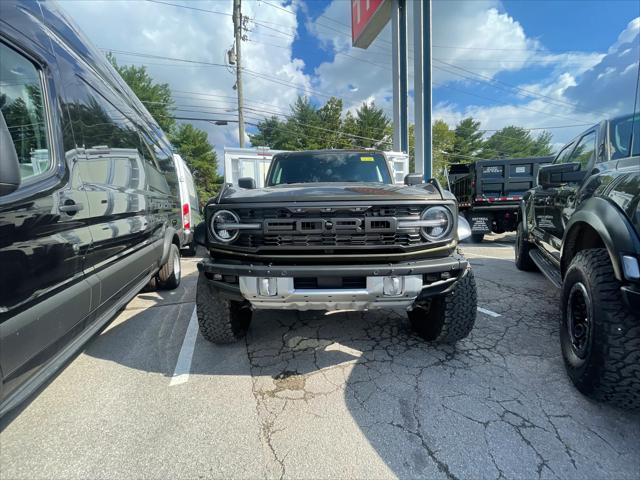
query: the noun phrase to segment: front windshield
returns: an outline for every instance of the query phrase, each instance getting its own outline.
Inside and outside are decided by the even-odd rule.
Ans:
[[[612,160],[633,156],[640,156],[640,115],[635,115],[635,120],[633,114],[611,122],[610,132],[611,146],[611,156]],[[633,154],[629,153],[631,142],[631,135],[633,131]]]
[[[316,153],[308,152],[293,153],[274,157],[266,184],[268,186],[298,183],[333,182],[371,182],[388,184],[392,183],[386,160],[382,154],[373,152],[337,152]]]

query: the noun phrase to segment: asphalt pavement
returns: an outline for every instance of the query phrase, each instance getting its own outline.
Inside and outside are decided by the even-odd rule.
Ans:
[[[473,265],[478,285],[480,311],[471,336],[454,347],[428,344],[411,333],[406,316],[392,311],[323,313],[270,311],[256,313],[247,340],[231,346],[213,346],[197,333],[194,309],[197,259],[183,259],[184,281],[178,290],[141,293],[35,397],[0,423],[0,479],[104,478],[281,478],[308,479],[339,478],[638,479],[640,470],[640,415],[593,402],[578,394],[565,375],[558,342],[558,293],[540,274],[519,272],[513,264],[513,235],[491,236],[481,245],[463,244],[463,250]]]

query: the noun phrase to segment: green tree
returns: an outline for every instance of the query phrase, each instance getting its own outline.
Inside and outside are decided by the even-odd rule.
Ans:
[[[551,154],[552,150],[551,145],[551,134],[548,132],[543,132],[535,138],[531,135],[530,131],[521,127],[512,126],[508,126],[496,132],[484,142],[480,155],[483,158],[514,158],[534,156],[543,156]]]
[[[271,148],[278,148],[286,139],[284,132],[285,125],[275,116],[266,118],[257,125],[258,132],[254,134],[249,134],[250,140],[252,145],[257,147],[260,146],[265,146]]]
[[[357,143],[357,137],[355,137],[358,133],[358,127],[356,119],[351,112],[348,111],[345,115],[344,119],[342,122],[341,134],[339,140],[338,148],[344,148],[342,149],[353,148]]]
[[[354,143],[363,147],[379,147],[381,143],[384,143],[385,134],[391,122],[384,112],[382,108],[376,107],[375,102],[363,103],[356,113],[355,119],[357,136],[366,138],[354,138]]]
[[[433,172],[433,176],[437,178],[443,185],[446,184],[443,172],[445,168],[448,168],[449,163],[455,163],[457,160],[449,155],[454,146],[456,136],[454,131],[450,129],[447,123],[440,119],[435,121],[432,127],[433,163],[432,168]]]
[[[172,113],[172,108],[174,104],[170,88],[167,83],[155,83],[152,78],[148,73],[145,66],[137,66],[133,65],[119,66],[115,58],[110,52],[107,57],[117,71],[167,135],[171,134],[176,122]]]
[[[450,129],[447,123],[439,119],[434,122],[432,126],[432,176],[435,177],[443,184],[445,178],[443,174],[443,169],[451,162],[448,154],[453,148],[455,137],[454,131]],[[409,153],[410,171],[415,172],[415,125],[409,125]],[[423,161],[421,158],[419,161]]]
[[[208,141],[208,137],[206,132],[197,128],[190,124],[180,124],[172,137],[172,142],[177,151],[185,161],[193,175],[200,200],[204,202],[215,195],[219,189],[223,179],[218,175],[217,170],[218,165],[216,152]]]
[[[452,153],[455,161],[459,163],[469,163],[473,161],[473,157],[478,156],[483,144],[483,134],[479,130],[480,122],[469,117],[462,120],[455,128],[455,138]]]
[[[339,148],[341,141],[342,119],[343,101],[335,97],[331,97],[318,111],[318,118],[322,130],[318,130],[318,137],[323,140],[318,142],[322,148]]]
[[[289,150],[305,150],[321,148],[323,146],[322,137],[322,131],[317,127],[321,127],[320,122],[318,109],[307,97],[299,96],[291,107],[291,115],[285,125],[285,139],[278,148]]]

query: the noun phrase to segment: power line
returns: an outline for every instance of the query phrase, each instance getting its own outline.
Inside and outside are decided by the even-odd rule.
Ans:
[[[231,17],[233,15],[230,13],[223,12],[211,10],[190,6],[178,4],[173,3],[164,1],[156,0],[145,0],[148,2],[170,6],[186,9],[203,12],[222,15]]]
[[[290,87],[299,90],[312,93],[313,94],[329,98],[333,96],[332,94],[305,87],[300,86],[292,82],[269,75],[265,73],[251,70],[244,67],[243,66],[242,71],[262,79]],[[128,55],[138,57],[160,59],[208,66],[225,67],[228,65],[218,63],[192,60],[172,57],[125,51],[102,48],[101,50],[123,55]]]
[[[549,96],[513,85],[473,71],[443,61],[435,58],[436,61],[449,67],[457,69],[478,77],[482,78],[485,82],[493,84],[496,83],[504,85],[510,89],[519,91],[527,95],[548,99],[557,104],[561,104],[579,109],[583,108],[578,105],[553,98]],[[591,111],[586,113],[592,113]],[[547,101],[546,103],[551,103]]]

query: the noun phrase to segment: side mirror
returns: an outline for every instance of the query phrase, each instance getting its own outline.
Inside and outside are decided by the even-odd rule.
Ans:
[[[14,192],[18,188],[21,182],[20,168],[18,158],[11,135],[8,128],[1,110],[0,113],[0,197]]]
[[[418,185],[424,183],[424,179],[422,174],[418,173],[410,173],[405,176],[404,180],[404,184],[408,186],[414,185]]]
[[[247,189],[255,189],[256,187],[254,178],[250,177],[243,177],[238,180],[238,185],[240,188]]]
[[[195,226],[194,233],[194,242],[198,245],[205,246],[206,248],[207,238],[206,224],[204,221]]]
[[[565,184],[573,184],[580,183],[586,177],[586,172],[581,169],[582,165],[576,162],[571,163],[546,165],[539,167],[538,178],[538,184],[543,188],[559,187]]]

